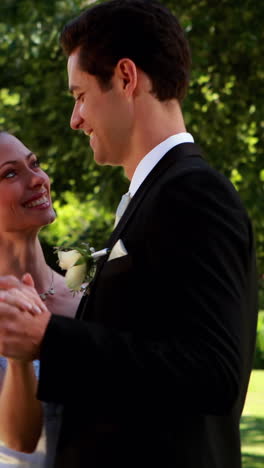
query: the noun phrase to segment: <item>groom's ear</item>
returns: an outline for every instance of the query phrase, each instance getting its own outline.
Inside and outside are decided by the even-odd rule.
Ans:
[[[138,82],[138,70],[135,64],[131,59],[124,58],[119,60],[115,68],[115,76],[119,81],[122,89],[125,94],[129,97],[133,94],[137,86]]]

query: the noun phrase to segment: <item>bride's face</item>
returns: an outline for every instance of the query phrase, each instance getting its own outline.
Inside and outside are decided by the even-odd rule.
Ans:
[[[55,219],[55,215],[52,205],[50,195],[50,181],[48,176],[40,167],[37,158],[23,143],[13,136],[9,134],[2,133],[0,136],[0,232],[5,232],[38,231],[41,227],[50,223]]]

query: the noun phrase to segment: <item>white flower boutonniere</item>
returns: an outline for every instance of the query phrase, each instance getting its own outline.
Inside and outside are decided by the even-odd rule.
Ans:
[[[95,273],[97,260],[108,253],[109,249],[105,249],[97,251],[85,243],[79,245],[81,246],[55,247],[58,255],[58,262],[61,269],[66,270],[65,280],[67,286],[73,293],[80,292],[87,293],[89,285]]]

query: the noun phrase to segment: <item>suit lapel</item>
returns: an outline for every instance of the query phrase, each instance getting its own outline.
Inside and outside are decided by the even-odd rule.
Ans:
[[[119,239],[127,224],[153,184],[172,164],[178,166],[180,172],[183,162],[185,162],[186,157],[201,157],[201,150],[199,146],[193,143],[183,143],[171,149],[159,162],[152,170],[143,182],[133,197],[126,210],[115,229],[113,231],[105,246],[111,250],[115,243]],[[102,257],[98,263],[97,268],[96,277],[104,263],[108,257]]]
[[[106,246],[111,249],[119,238],[133,214],[142,201],[153,184],[161,175],[164,172],[173,164],[181,169],[181,164],[185,159],[187,157],[201,157],[201,150],[199,146],[193,143],[183,143],[171,149],[159,162],[152,170],[143,182],[133,197],[126,210],[115,229],[110,236]]]
[[[184,161],[184,168],[188,170],[190,166],[186,165],[186,157],[201,157],[201,150],[199,146],[193,143],[183,143],[173,148],[169,151],[166,154],[157,164],[148,175],[139,188],[133,197],[127,208],[106,244],[106,248],[112,249],[114,245],[120,237],[127,224],[153,184],[171,165],[178,166],[180,172],[183,166],[182,164]],[[91,283],[91,293],[94,288],[97,279],[104,264],[108,258],[108,254],[98,260],[95,276]],[[82,298],[79,309],[78,308],[77,318],[81,318],[85,312],[86,298]]]

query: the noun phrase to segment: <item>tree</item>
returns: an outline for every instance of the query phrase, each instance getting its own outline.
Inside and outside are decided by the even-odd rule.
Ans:
[[[120,192],[126,191],[127,183],[120,170],[95,166],[86,136],[71,131],[69,124],[73,101],[67,90],[66,60],[59,45],[59,33],[66,21],[80,12],[81,1],[71,0],[48,2],[44,0],[2,0],[0,13],[0,128],[12,132],[29,147],[35,151],[52,180],[52,195],[57,210],[64,215],[49,229],[42,230],[41,236],[45,241],[54,244],[60,242],[59,234],[66,226],[75,240],[78,231],[85,229],[93,246],[100,247],[111,229],[113,221],[113,209],[117,205]],[[90,218],[93,212],[101,213],[101,217]],[[70,197],[72,206],[67,205]]]
[[[66,60],[59,46],[59,33],[67,20],[77,15],[89,3],[78,0],[56,0],[49,2],[42,0],[1,0],[0,12],[0,126],[14,133],[39,155],[53,182],[53,197],[59,210],[64,209],[64,219],[68,219],[69,199],[78,212],[77,218],[72,215],[70,219],[80,219],[79,225],[75,223],[75,236],[83,223],[87,235],[93,244],[100,248],[112,228],[113,214],[121,194],[126,190],[128,183],[120,168],[100,167],[95,165],[85,136],[69,129],[72,100],[67,91]],[[211,164],[229,177],[237,187],[253,221],[256,233],[258,258],[260,273],[264,268],[264,223],[262,203],[264,174],[263,154],[264,100],[264,78],[263,55],[264,34],[262,24],[264,13],[264,3],[253,0],[223,0],[213,5],[209,0],[163,0],[176,14],[184,26],[191,46],[193,62],[189,93],[183,105],[184,114],[188,129],[203,148],[205,156]],[[43,239],[51,243],[58,242],[62,224],[57,220],[57,226],[43,232]],[[101,216],[93,216],[98,212]]]

